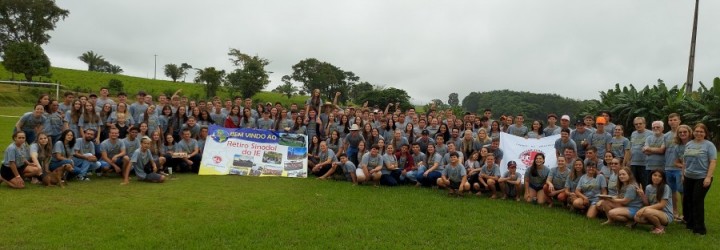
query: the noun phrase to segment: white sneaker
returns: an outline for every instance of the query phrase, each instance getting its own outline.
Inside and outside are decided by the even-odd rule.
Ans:
[[[84,178],[81,180],[86,181],[90,181],[90,178],[86,177],[82,177]]]

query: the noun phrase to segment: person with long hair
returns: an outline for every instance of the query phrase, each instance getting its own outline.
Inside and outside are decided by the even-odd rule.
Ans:
[[[242,128],[257,128],[256,120],[253,116],[253,112],[254,110],[248,108],[244,108],[242,112],[243,113],[242,118],[241,124]]]
[[[358,142],[357,150],[357,154],[356,154],[357,159],[362,159],[362,156],[369,152],[369,151],[365,143],[365,141],[362,141]]]
[[[584,175],[578,180],[575,192],[576,198],[573,202],[573,208],[581,210],[587,210],[586,215],[589,218],[595,218],[598,212],[597,203],[599,200],[599,195],[607,195],[607,188],[604,176],[598,174],[597,164],[593,161],[589,161],[586,165],[586,174]]]
[[[197,120],[197,124],[201,126],[208,127],[215,124],[215,122],[208,111],[203,109],[203,110],[200,111],[200,114]]]
[[[605,196],[601,197],[603,199],[601,206],[606,213],[607,217],[607,221],[603,222],[603,226],[615,222],[627,222],[627,227],[632,227],[634,224],[634,218],[639,209],[643,206],[643,200],[640,194],[642,191],[642,187],[638,185],[632,174],[632,170],[628,167],[624,167],[619,170],[618,175],[619,182],[618,185],[618,195],[609,197]],[[610,207],[615,207],[611,209],[607,209]]]
[[[341,138],[339,137],[339,133],[336,129],[331,131],[330,135],[326,141],[327,143],[327,147],[335,152],[337,152],[336,155],[338,154],[345,153],[341,150],[343,149],[342,142]]]
[[[581,177],[586,174],[584,162],[581,158],[576,158],[572,163],[572,169],[566,181],[565,186],[565,192],[567,196],[567,202],[571,209],[575,207],[573,205],[576,198],[575,192],[577,184]]]
[[[338,127],[340,138],[345,138],[345,136],[349,133],[350,125],[348,116],[343,114],[340,118],[339,120]]]
[[[141,115],[141,122],[146,124],[148,129],[147,128],[147,132],[146,136],[151,134],[155,131],[160,129],[160,124],[159,117],[157,114],[155,105],[149,105],[147,109],[146,108],[146,112]]]
[[[180,131],[182,130],[182,126],[187,122],[188,117],[186,112],[187,110],[185,106],[181,106],[179,107],[178,107],[176,112],[170,122],[169,128],[168,129],[168,133],[171,131],[176,142],[180,140]]]
[[[621,125],[616,125],[613,131],[609,131],[613,133],[613,137],[610,142],[610,151],[616,156],[614,157],[620,158],[622,164],[625,166],[629,163],[630,149],[630,142],[628,138],[624,137],[624,127]]]
[[[49,136],[43,132],[40,132],[37,136],[36,141],[30,145],[30,153],[31,163],[40,168],[42,173],[49,173],[49,167],[52,156],[52,150],[53,146],[51,140]]]
[[[172,174],[173,168],[177,166],[180,159],[172,157],[172,156],[175,151],[175,143],[174,138],[171,133],[167,133],[164,137],[163,144],[160,151],[161,155],[166,159],[165,166],[166,171],[170,174]]]
[[[24,178],[29,177],[39,177],[42,171],[40,167],[29,161],[30,151],[29,146],[25,143],[26,135],[21,129],[13,133],[12,138],[14,142],[9,145],[4,152],[4,156],[0,170],[0,180],[5,183],[6,183],[12,188],[21,189],[25,187]],[[41,110],[43,106],[39,104],[35,107],[40,107]]]
[[[321,107],[323,103],[322,100],[319,89],[313,89],[312,93],[310,98],[306,100],[305,105],[306,106],[305,113],[308,114],[309,110],[313,109],[317,111],[321,110]]]
[[[549,207],[553,207],[553,200],[556,199],[562,203],[565,204],[567,200],[567,195],[565,191],[565,185],[567,182],[568,176],[570,175],[571,171],[567,166],[566,160],[564,156],[557,156],[557,167],[551,169],[544,186],[543,190],[548,200]]]
[[[128,129],[134,126],[136,121],[135,120],[132,116],[130,112],[126,103],[122,102],[118,103],[115,110],[111,115],[107,123],[115,124],[118,120],[117,116],[121,113],[125,115],[126,121],[129,125]]]
[[[673,220],[672,202],[670,186],[666,184],[665,172],[661,170],[657,169],[651,172],[651,183],[645,187],[644,193],[641,189],[638,192],[642,198],[644,207],[643,207],[635,214],[634,221],[640,224],[649,224],[653,226],[651,233],[656,234],[663,234],[665,231],[665,226],[669,225]]]
[[[320,144],[321,140],[320,139],[317,135],[313,135],[311,138],[310,143],[308,146],[308,167],[309,169],[313,169],[315,165],[315,164],[319,163]]]
[[[100,141],[99,135],[102,131],[102,129],[105,125],[100,119],[100,118],[95,111],[94,105],[90,102],[86,102],[84,106],[83,114],[81,117],[79,122],[80,134],[84,135],[86,130],[92,130],[96,131],[95,136],[93,139],[95,145],[99,145]]]
[[[49,166],[49,171],[58,173],[67,167],[73,167],[74,163],[72,159],[76,140],[75,136],[73,131],[68,129],[63,131],[60,136],[61,140],[55,142],[53,149]]]
[[[223,123],[225,128],[240,128],[242,127],[241,120],[242,122],[242,117],[240,113],[240,107],[233,105],[226,117],[226,118]]]
[[[539,204],[545,204],[547,198],[544,192],[542,192],[545,183],[550,173],[549,168],[544,165],[545,161],[545,155],[542,153],[537,153],[534,158],[532,163],[530,167],[526,169],[524,176],[525,190],[525,198],[526,202],[530,203],[535,201]]]
[[[466,171],[468,178],[468,182],[471,187],[471,191],[474,191],[477,196],[481,195],[480,186],[480,182],[479,178],[482,167],[480,160],[480,151],[473,151],[469,156],[464,165],[466,169]]]
[[[437,179],[441,177],[443,168],[446,167],[440,163],[442,163],[442,156],[435,151],[435,145],[429,143],[427,150],[427,164],[426,162],[427,169],[423,172],[419,172],[416,178],[418,181],[418,186],[422,185],[427,186],[435,185],[437,183]]]
[[[500,137],[500,133],[502,132],[500,125],[500,122],[497,120],[493,120],[491,123],[490,129],[488,132],[488,134],[491,139],[498,138]]]
[[[489,146],[492,142],[492,139],[489,137],[488,136],[486,128],[480,127],[477,132],[477,142],[481,148]]]
[[[685,165],[683,189],[683,213],[687,229],[692,230],[694,234],[705,235],[707,232],[705,221],[705,197],[711,186],[714,172],[716,166],[717,150],[714,144],[708,140],[709,132],[708,128],[702,123],[697,123],[693,130],[693,139],[686,144],[683,156],[683,161]]]
[[[100,108],[100,112],[99,110],[98,115],[102,124],[102,133],[100,133],[99,138],[101,142],[108,138],[109,130],[112,126],[108,121],[110,118],[112,114],[112,105],[109,103],[104,103]]]
[[[544,137],[544,130],[542,121],[538,120],[534,120],[532,124],[530,131],[528,131],[525,137],[527,138],[538,139]]]
[[[436,137],[439,135],[443,137],[444,141],[448,141],[450,138],[450,130],[449,130],[447,125],[443,123],[440,126],[437,133],[433,136]]]
[[[303,119],[301,116],[297,116],[295,119],[295,121],[289,131],[286,131],[286,132],[298,134],[305,134],[305,127],[303,123]]]
[[[673,205],[673,210],[674,220],[678,222],[684,221],[684,219],[678,208],[681,205],[680,196],[677,192],[682,193],[683,189],[683,182],[682,177],[684,169],[683,155],[685,150],[685,146],[692,138],[692,128],[687,125],[679,125],[674,138],[674,142],[677,146],[674,148],[675,162],[674,160],[675,168],[680,169],[680,173],[679,176],[671,176],[675,173],[666,171],[665,175],[667,183],[674,192],[672,201]]]

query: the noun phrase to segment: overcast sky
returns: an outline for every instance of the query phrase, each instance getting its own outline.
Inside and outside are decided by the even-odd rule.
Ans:
[[[186,62],[197,68],[212,67],[233,70],[226,54],[230,48],[269,59],[271,75],[269,90],[280,84],[280,77],[291,73],[291,66],[306,58],[316,58],[352,72],[372,84],[405,89],[418,105],[436,98],[447,101],[449,93],[457,92],[462,100],[469,92],[503,89],[557,94],[576,99],[598,99],[598,92],[611,88],[617,83],[644,86],[662,78],[669,85],[682,84],[686,79],[694,0],[639,0],[575,1],[569,0],[413,1],[340,1],[336,0],[298,1],[265,0],[261,1],[213,0],[202,1],[138,0],[58,0],[57,5],[70,11],[69,17],[58,23],[50,41],[44,47],[54,66],[86,70],[86,65],[76,58],[84,52],[93,50],[112,63],[121,66],[127,75],[153,78],[154,56],[157,53],[157,78],[166,79],[162,69],[165,64]],[[710,84],[720,73],[720,22],[720,1],[701,1],[698,33],[695,80]]]

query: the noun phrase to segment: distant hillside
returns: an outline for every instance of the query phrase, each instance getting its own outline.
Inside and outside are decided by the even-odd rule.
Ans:
[[[131,96],[141,90],[151,93],[157,94],[162,93],[171,93],[178,89],[182,89],[184,95],[194,99],[205,99],[205,93],[203,84],[174,82],[163,80],[156,80],[123,75],[115,75],[107,73],[53,67],[51,70],[52,75],[50,78],[44,77],[37,77],[33,79],[35,81],[61,83],[64,88],[61,92],[68,91],[72,91],[84,93],[90,93],[97,92],[101,86],[107,86],[110,79],[116,79],[122,81],[124,88],[123,90]],[[19,104],[30,105],[35,101],[38,93],[49,92],[49,90],[42,88],[36,88],[22,87],[20,92],[17,92],[17,87],[10,87],[3,84],[0,93],[0,104],[4,105]],[[277,93],[265,92],[261,92],[252,97],[255,101],[274,102],[278,101],[284,104],[288,104],[292,102],[299,103],[304,102],[307,97],[299,96],[294,96],[290,99]],[[0,64],[0,80],[11,80],[12,74],[9,72]],[[228,93],[220,90],[219,95],[223,98],[229,98]],[[24,79],[22,75],[16,75],[15,80]],[[15,90],[11,92],[6,92],[6,90]]]
[[[577,119],[583,110],[584,106],[591,101],[582,101],[563,97],[556,94],[543,94],[505,90],[496,90],[488,92],[472,92],[462,100],[462,106],[463,110],[474,112],[482,114],[485,108],[491,108],[493,112],[493,117],[499,117],[504,114],[515,115],[522,113],[525,117],[526,123],[531,123],[534,119],[545,121],[548,113],[555,113],[559,116],[566,114],[570,115],[573,120]]]

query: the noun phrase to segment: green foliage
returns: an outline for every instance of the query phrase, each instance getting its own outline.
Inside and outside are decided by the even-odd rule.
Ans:
[[[196,82],[204,83],[205,89],[206,98],[210,98],[216,96],[217,92],[219,89],[223,79],[225,75],[225,71],[223,70],[218,71],[213,67],[209,67],[202,69],[197,69],[196,78],[195,77]]]
[[[283,84],[278,86],[275,90],[275,92],[283,94],[289,99],[290,98],[298,91],[298,88],[288,81],[284,81],[287,79],[283,78]]]
[[[390,87],[385,89],[377,89],[365,92],[359,99],[358,97],[358,103],[363,103],[367,102],[369,107],[376,107],[380,109],[384,109],[388,104],[392,104],[399,103],[401,110],[406,110],[410,108],[414,108],[415,107],[409,103],[410,97],[405,90]],[[392,111],[393,109],[389,109]]]
[[[113,78],[108,81],[108,89],[111,91],[115,92],[119,92],[124,91],[124,86],[122,82],[122,81]]]
[[[3,56],[4,61],[2,62],[3,66],[12,72],[24,74],[27,81],[31,81],[34,76],[38,76],[49,75],[50,63],[49,59],[41,47],[35,43],[29,42],[13,42],[6,44]]]
[[[97,71],[97,70],[100,66],[101,65],[106,62],[102,55],[100,55],[91,50],[84,53],[80,56],[77,58],[88,65],[88,71]]]
[[[457,93],[450,93],[448,99],[448,103],[449,105],[454,107],[459,105],[459,98]]]
[[[366,93],[366,92],[374,90],[374,86],[368,82],[361,82],[356,84],[352,85],[349,98],[354,102],[358,102],[357,99]]]
[[[181,77],[183,72],[182,71],[180,67],[179,67],[175,64],[166,64],[164,68],[164,73],[167,77],[171,78],[173,82],[175,82]]]
[[[4,48],[9,42],[28,42],[39,45],[47,43],[51,37],[47,32],[54,30],[58,21],[65,18],[69,15],[69,11],[58,7],[53,0],[2,0],[0,4],[0,48]]]
[[[462,100],[462,107],[464,110],[477,113],[482,114],[485,108],[491,108],[495,117],[505,114],[508,115],[524,114],[527,122],[531,122],[535,120],[545,121],[548,114],[553,113],[560,115],[566,114],[576,118],[579,115],[583,102],[576,100],[562,97],[556,94],[541,94],[526,92],[521,92],[506,90],[497,90],[488,92],[472,92]]]
[[[311,93],[315,89],[319,89],[323,99],[330,100],[334,98],[336,92],[349,93],[353,86],[359,81],[359,77],[350,71],[345,71],[329,63],[320,61],[314,58],[309,58],[299,62],[292,66],[293,74],[286,76],[295,81],[302,83],[302,89],[307,93]],[[338,100],[338,102],[345,104],[348,100],[348,95],[341,95]]]
[[[227,75],[227,86],[230,93],[239,92],[243,98],[248,98],[263,90],[270,82],[268,74],[265,68],[270,62],[266,59],[255,56],[250,56],[241,52],[236,49],[230,49],[229,55],[230,57],[230,61],[239,68]]]

